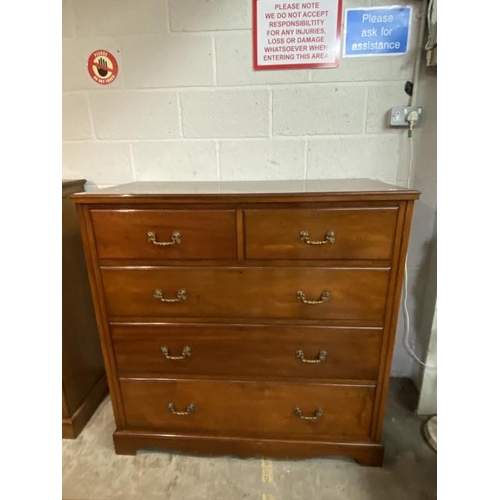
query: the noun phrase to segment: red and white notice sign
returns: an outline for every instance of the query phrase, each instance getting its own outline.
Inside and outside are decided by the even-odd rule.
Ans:
[[[342,0],[288,1],[264,0],[253,0],[253,26],[254,70],[271,69],[338,67],[340,58],[340,38],[342,11]]]

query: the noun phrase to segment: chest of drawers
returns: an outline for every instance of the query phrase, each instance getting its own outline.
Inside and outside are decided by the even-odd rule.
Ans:
[[[133,455],[139,448],[160,448],[199,454],[296,458],[343,455],[368,465],[380,465],[384,456],[381,435],[403,274],[414,200],[418,199],[419,192],[368,180],[217,183],[135,183],[72,196],[78,211],[116,424],[114,435],[116,453]]]

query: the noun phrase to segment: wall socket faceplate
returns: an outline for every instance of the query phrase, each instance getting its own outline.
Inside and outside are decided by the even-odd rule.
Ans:
[[[409,127],[409,123],[407,119],[408,114],[412,111],[417,111],[418,115],[418,119],[414,123],[415,126],[420,125],[423,109],[422,107],[398,106],[390,109],[389,115],[389,125],[395,127]]]

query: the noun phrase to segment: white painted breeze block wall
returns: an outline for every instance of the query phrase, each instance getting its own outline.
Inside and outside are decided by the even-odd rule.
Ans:
[[[63,178],[86,178],[89,189],[133,181],[160,180],[184,181],[199,180],[244,180],[367,177],[405,185],[408,174],[409,154],[406,131],[388,128],[387,113],[391,106],[408,104],[403,83],[412,79],[418,22],[414,14],[408,55],[401,56],[342,59],[338,69],[254,71],[252,61],[251,0],[62,0],[63,114]],[[100,48],[115,54],[119,65],[119,75],[111,85],[101,86],[91,80],[86,69],[88,56]],[[409,376],[412,363],[400,345],[396,350],[392,373]],[[387,0],[344,0],[344,8],[389,5]],[[413,5],[415,15],[422,4],[418,0],[393,3]]]
[[[392,182],[404,179],[407,171],[404,133],[387,127],[387,111],[391,106],[406,103],[408,98],[403,89],[404,82],[412,77],[416,29],[411,34],[410,52],[407,56],[343,59],[339,69],[259,71],[252,70],[251,0],[63,0],[63,176],[82,177],[99,186],[139,180],[217,180],[333,178],[340,177],[370,177]],[[110,86],[101,86],[91,80],[85,68],[89,55],[99,48],[113,53],[119,62],[119,75]],[[345,0],[344,7],[369,6],[373,2]]]

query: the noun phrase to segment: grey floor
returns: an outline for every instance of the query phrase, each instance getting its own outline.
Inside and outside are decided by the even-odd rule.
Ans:
[[[436,499],[437,470],[437,456],[424,439],[422,429],[425,418],[414,414],[416,391],[408,379],[392,379],[384,429],[385,455],[383,468],[362,467],[347,459],[338,458],[295,461],[280,461],[256,459],[214,458],[201,458],[163,452],[139,451],[136,456],[119,456],[114,453],[112,438],[114,427],[111,405],[108,397],[101,405],[77,440],[62,440],[62,488],[64,500],[240,500],[300,500],[304,499],[325,500],[425,500]]]

